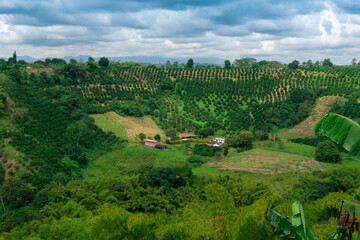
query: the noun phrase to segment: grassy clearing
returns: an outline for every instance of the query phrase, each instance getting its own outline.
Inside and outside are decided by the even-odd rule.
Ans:
[[[310,172],[314,170],[319,170],[324,168],[328,164],[317,162],[313,158],[297,154],[276,151],[268,149],[262,148],[260,149],[253,149],[245,152],[237,153],[233,153],[229,155],[225,158],[219,161],[213,161],[204,165],[210,167],[214,167],[220,169],[220,170],[245,171],[264,174],[278,174],[285,173],[306,172]]]
[[[100,127],[106,131],[110,131],[114,132],[118,136],[124,138],[125,136],[131,140],[135,140],[138,134],[143,133],[148,137],[153,137],[158,133],[164,140],[165,136],[164,131],[159,128],[156,124],[150,117],[146,116],[140,118],[130,117],[124,117],[120,116],[114,112],[109,112],[104,114],[98,114],[90,115],[95,119],[95,123]]]
[[[124,126],[123,126],[117,121],[116,120],[119,115],[114,112],[107,112],[109,113],[101,114],[97,114],[89,115],[94,118],[95,122],[96,125],[105,131],[109,131],[112,132],[118,137],[122,139],[127,139],[126,131],[125,130]]]
[[[309,157],[314,157],[315,151],[315,147],[303,144],[296,143],[290,142],[282,142],[284,143],[276,142],[277,143],[270,142],[266,142],[263,146],[262,148],[273,151],[284,152],[288,153],[292,153],[302,155]]]
[[[287,139],[303,137],[308,137],[315,136],[315,134],[312,128],[321,118],[321,117],[329,112],[331,108],[337,100],[341,99],[341,97],[337,96],[324,96],[324,97],[317,99],[316,104],[309,117],[308,117],[303,121],[301,123],[290,129],[283,129],[279,131],[278,137],[282,139]]]
[[[87,167],[83,170],[83,174],[85,179],[90,179],[96,177],[119,177],[125,174],[133,172],[139,169],[141,165],[157,167],[162,166],[178,166],[184,164],[189,156],[184,153],[182,149],[174,147],[171,151],[156,150],[148,148],[138,145],[132,145],[128,147],[118,150],[113,151],[108,153],[89,163]]]

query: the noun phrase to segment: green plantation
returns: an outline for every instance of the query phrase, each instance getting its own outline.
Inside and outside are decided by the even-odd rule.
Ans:
[[[306,223],[312,234],[320,239],[328,239],[328,233],[336,231],[336,221],[343,200],[359,199],[360,183],[360,144],[358,123],[360,119],[360,66],[332,66],[327,59],[324,66],[302,64],[298,69],[292,63],[287,66],[264,61],[248,66],[232,67],[227,61],[224,67],[194,66],[194,62],[179,67],[167,67],[115,62],[102,58],[98,62],[90,58],[85,62],[69,61],[55,58],[33,63],[0,60],[0,239],[255,239],[279,239],[277,234],[282,230],[277,223],[289,224],[283,216],[292,216],[291,207],[295,201],[301,202]],[[180,140],[182,133],[191,133],[189,140]],[[215,145],[214,138],[226,139],[224,144]],[[276,216],[269,222],[269,216]]]

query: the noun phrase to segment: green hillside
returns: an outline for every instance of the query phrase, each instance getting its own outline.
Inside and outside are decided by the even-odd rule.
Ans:
[[[325,113],[334,112],[356,121],[360,120],[360,88],[359,66],[305,67],[294,69],[284,66],[277,68],[266,65],[245,68],[227,67],[170,67],[112,62],[107,66],[91,60],[85,63],[72,60],[68,63],[58,58],[33,63],[0,60],[0,239],[276,239],[273,229],[264,216],[264,211],[270,207],[283,215],[288,215],[291,204],[296,200],[303,204],[307,221],[313,233],[321,239],[327,239],[328,229],[335,229],[335,222],[342,200],[349,200],[358,194],[360,183],[360,162],[343,148],[341,142],[337,145],[326,137],[313,134],[311,128]],[[177,139],[179,133],[194,133],[197,138],[184,141]],[[225,138],[225,143],[219,147],[210,146],[214,137]],[[147,146],[144,142],[147,138],[160,141],[158,146]],[[322,156],[333,152],[334,158],[319,161],[319,150]]]

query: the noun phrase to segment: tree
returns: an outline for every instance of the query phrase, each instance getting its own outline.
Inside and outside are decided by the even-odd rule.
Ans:
[[[256,62],[256,59],[255,58],[245,57],[247,58],[235,59],[234,63],[235,67],[243,67],[241,68],[247,67],[251,67],[253,62]]]
[[[229,60],[225,60],[224,65],[225,63],[225,68],[230,68],[231,66],[231,62]]]
[[[173,67],[175,67],[175,68],[179,67],[179,65],[178,61],[176,61],[173,63]]]
[[[12,206],[14,208],[18,208],[32,201],[34,196],[34,190],[32,186],[28,183],[27,184],[24,180],[17,178],[10,178],[4,183],[2,191],[3,191],[3,196],[6,202]]]
[[[353,58],[351,62],[351,65],[355,66],[357,64],[356,61],[357,61],[356,58]]]
[[[142,141],[146,138],[146,134],[142,133],[141,132],[138,136],[140,140],[141,141]]]
[[[100,57],[98,64],[99,62],[99,66],[106,67],[108,67],[109,63],[109,61],[106,57],[102,57],[101,59]]]
[[[17,56],[16,51],[14,51],[13,56],[13,63],[16,64],[17,62]]]
[[[333,66],[333,64],[328,57],[326,60],[325,58],[322,64],[322,66],[326,66],[331,67]]]
[[[161,140],[161,136],[158,134],[157,133],[154,137],[154,140],[159,141]]]
[[[167,68],[171,67],[171,64],[169,60],[167,60],[165,64],[166,69]]]
[[[173,89],[173,85],[174,85],[171,79],[169,78],[171,77],[165,77],[164,79],[160,81],[160,88],[163,90],[171,90]]]
[[[193,68],[194,64],[194,63],[193,59],[189,59],[187,62],[187,67],[189,68]]]
[[[300,62],[296,60],[294,60],[294,61],[288,64],[288,67],[292,69],[297,69],[299,66]]]
[[[176,134],[176,130],[173,128],[167,128],[165,132],[166,136],[170,137],[171,139],[175,139],[177,135]]]
[[[254,138],[253,134],[249,131],[244,131],[239,134],[234,136],[230,141],[230,142],[233,147],[250,148],[253,146],[253,142]]]
[[[336,146],[332,141],[328,140],[321,142],[317,145],[317,146],[315,150],[315,158],[317,161],[326,162],[334,162],[334,163],[342,161],[341,160],[341,158],[340,153]]]

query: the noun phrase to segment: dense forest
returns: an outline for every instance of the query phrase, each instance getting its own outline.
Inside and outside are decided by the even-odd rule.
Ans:
[[[246,66],[225,62],[225,67],[217,66],[169,65],[165,66],[147,65],[130,62],[113,62],[104,57],[97,61],[90,57],[86,62],[73,59],[68,62],[58,58],[30,63],[17,59],[16,54],[7,60],[0,59],[0,217],[0,239],[279,239],[264,215],[264,210],[271,208],[284,215],[291,215],[291,204],[297,200],[303,204],[307,221],[315,235],[321,239],[328,239],[327,233],[336,230],[336,221],[342,201],[360,197],[360,163],[343,148],[323,136],[286,139],[286,146],[303,146],[307,149],[318,149],[315,155],[309,155],[312,171],[299,170],[267,175],[241,170],[226,171],[217,166],[235,154],[246,154],[248,150],[261,149],[262,145],[284,149],[283,143],[274,133],[279,130],[292,128],[309,117],[318,99],[327,96],[336,96],[340,98],[331,107],[330,111],[360,122],[360,65],[335,66],[326,58],[322,65],[307,63],[300,65],[293,62],[288,65],[264,61]],[[166,133],[170,160],[157,160],[157,153],[144,148],[142,142],[146,136],[131,140],[98,126],[91,114],[114,112],[120,116],[137,118],[148,116]],[[111,153],[117,153],[116,160],[131,159],[131,154],[150,160],[142,163],[133,162],[119,168],[117,177],[110,175],[89,179],[83,174],[98,160]],[[227,139],[226,144],[218,149],[204,144],[209,136],[220,136]],[[194,132],[198,139],[178,144],[177,133]],[[199,173],[201,166],[217,170],[208,174]],[[315,161],[321,162],[321,169],[315,169]],[[179,162],[170,162],[177,157]]]

